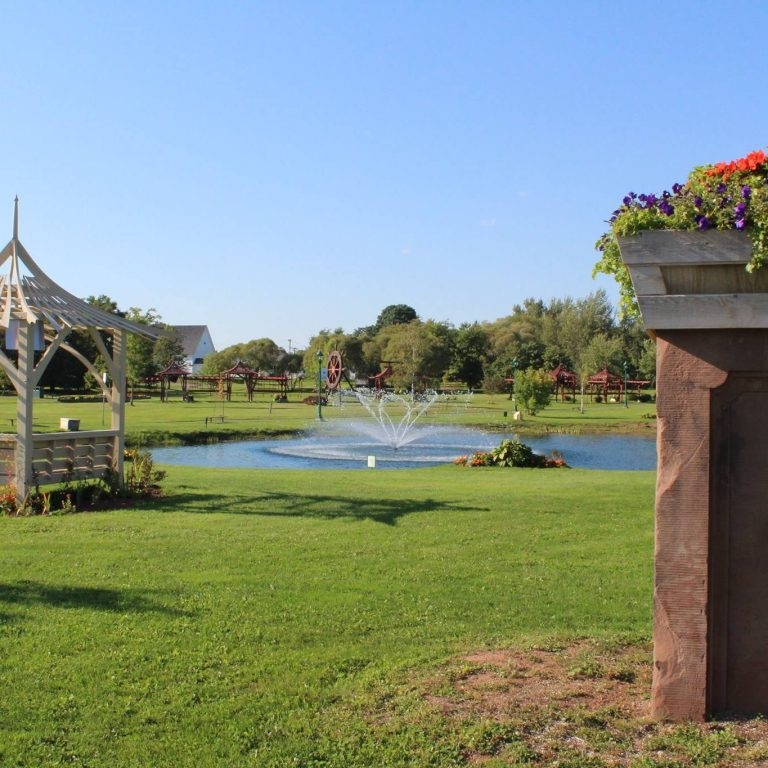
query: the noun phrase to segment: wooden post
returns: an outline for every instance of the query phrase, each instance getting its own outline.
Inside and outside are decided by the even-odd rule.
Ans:
[[[35,378],[34,373],[34,325],[21,320],[18,332],[18,369],[22,383],[17,392],[17,423],[15,475],[16,497],[19,504],[23,503],[33,483],[32,468],[33,403]]]
[[[126,379],[126,335],[121,329],[115,329],[113,335],[113,371],[111,393],[111,428],[118,431],[115,440],[115,453],[114,457],[115,469],[121,489],[125,486],[123,472],[124,466],[125,407],[126,397],[125,391]]]
[[[656,491],[654,611],[654,673],[651,712],[660,719],[697,720],[724,712],[768,714],[768,556],[768,523],[763,504],[768,487],[763,461],[768,447],[768,268],[751,275],[744,270],[752,251],[747,235],[733,231],[685,232],[657,231],[619,239],[622,257],[629,270],[646,327],[657,339],[658,469]]]

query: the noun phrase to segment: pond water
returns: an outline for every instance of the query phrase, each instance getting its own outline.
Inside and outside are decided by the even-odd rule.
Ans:
[[[219,468],[368,469],[371,456],[377,469],[402,469],[452,463],[457,457],[492,449],[505,439],[520,439],[540,454],[547,455],[558,452],[571,467],[616,470],[652,470],[656,468],[656,444],[654,436],[616,435],[571,435],[557,434],[519,438],[513,433],[488,433],[477,430],[452,427],[422,427],[414,431],[414,439],[395,450],[383,444],[364,432],[351,433],[348,425],[344,432],[321,428],[305,436],[289,439],[227,442],[207,445],[161,448],[152,449],[153,460],[158,464],[196,466]]]

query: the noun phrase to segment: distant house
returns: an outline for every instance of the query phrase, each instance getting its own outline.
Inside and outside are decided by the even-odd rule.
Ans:
[[[205,357],[216,351],[208,328],[204,325],[185,325],[181,326],[172,326],[181,339],[184,353],[184,366],[192,373],[199,373],[202,369]]]

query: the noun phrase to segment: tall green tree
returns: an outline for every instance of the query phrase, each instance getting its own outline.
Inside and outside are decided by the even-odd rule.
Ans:
[[[164,325],[165,333],[154,342],[152,356],[154,364],[157,370],[162,370],[170,365],[182,366],[185,361],[185,356],[183,342],[178,332],[170,325]]]
[[[126,348],[126,358],[127,378],[130,385],[134,387],[153,375],[159,370],[153,358],[154,343],[152,339],[132,333],[127,335]],[[133,322],[149,326],[161,326],[161,317],[154,308],[144,311],[136,307],[130,307],[125,317]]]
[[[405,304],[393,304],[386,307],[380,312],[373,330],[376,332],[386,327],[394,325],[403,325],[408,324],[416,320],[418,316],[415,309]]]
[[[445,324],[429,321],[425,323],[415,320],[410,323],[387,326],[377,334],[374,343],[380,355],[380,362],[391,363],[394,373],[389,382],[395,387],[414,391],[439,385],[441,379],[450,362],[452,341],[449,327]]]
[[[261,338],[238,344],[233,345],[206,357],[203,369],[204,375],[216,375],[235,366],[239,362],[249,368],[269,374],[277,374],[281,373],[279,361],[284,352],[271,338]]]
[[[463,382],[470,389],[474,389],[480,386],[484,377],[484,369],[490,346],[490,340],[486,331],[477,323],[465,323],[460,326],[454,335],[451,364],[448,373],[450,379]]]

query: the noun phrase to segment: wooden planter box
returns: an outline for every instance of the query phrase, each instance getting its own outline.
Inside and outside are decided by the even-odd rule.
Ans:
[[[630,274],[646,329],[768,328],[768,267],[749,274],[745,268],[751,256],[751,242],[744,232],[708,230],[704,231],[645,231],[632,236],[618,238],[622,258]]]

